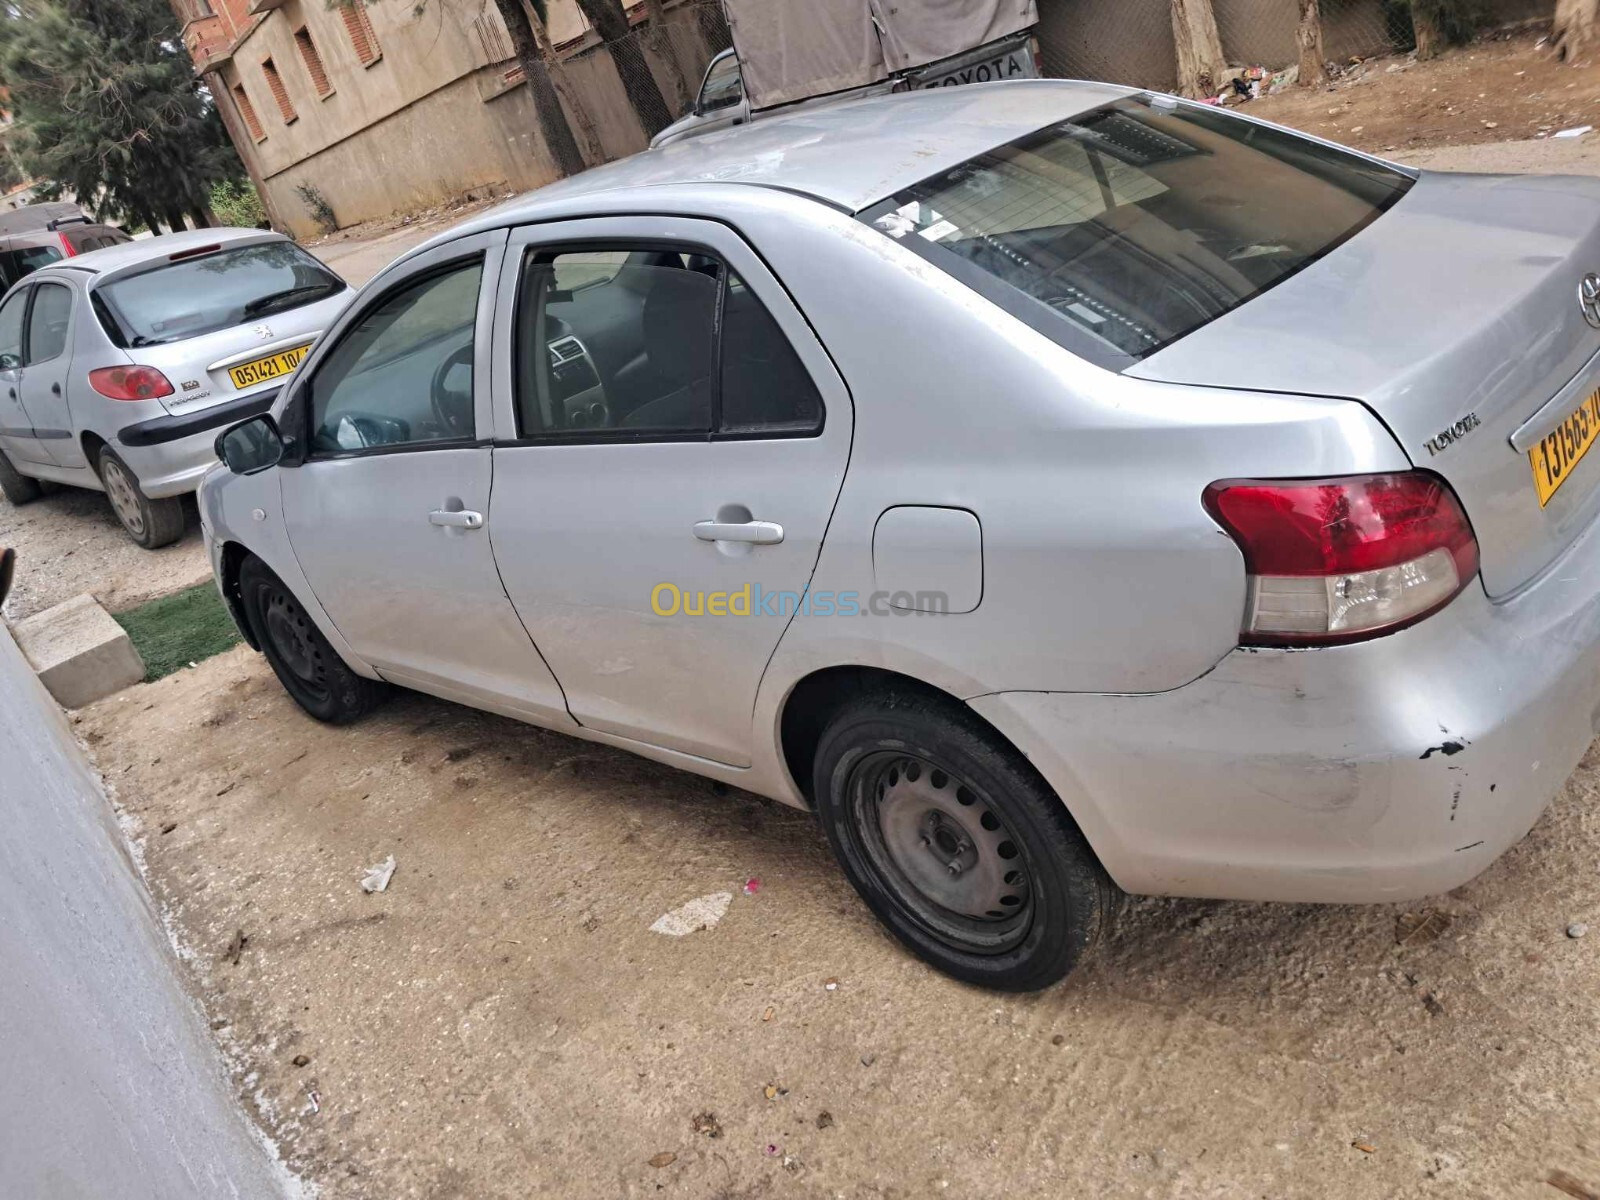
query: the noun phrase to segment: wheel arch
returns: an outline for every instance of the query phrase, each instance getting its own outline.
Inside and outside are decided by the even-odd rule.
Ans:
[[[84,430],[80,435],[80,447],[91,470],[97,475],[99,474],[99,458],[101,451],[107,447],[108,443],[106,439],[91,430]]]
[[[816,670],[798,680],[785,696],[780,709],[778,725],[782,763],[797,791],[812,805],[811,767],[820,738],[831,714],[848,701],[867,693],[892,691],[911,692],[952,705],[983,726],[1000,742],[1027,760],[1014,743],[955,694],[908,674],[880,667],[860,665],[839,665]]]
[[[251,648],[259,652],[261,647],[245,611],[240,586],[240,574],[244,561],[252,553],[239,542],[227,541],[221,547],[219,580],[223,598],[243,638]]]

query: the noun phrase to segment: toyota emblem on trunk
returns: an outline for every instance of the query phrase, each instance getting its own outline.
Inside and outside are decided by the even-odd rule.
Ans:
[[[1578,291],[1579,304],[1585,319],[1591,326],[1600,329],[1600,275],[1589,273],[1581,281]]]

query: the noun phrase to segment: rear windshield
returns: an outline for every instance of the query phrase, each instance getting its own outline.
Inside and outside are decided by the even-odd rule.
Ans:
[[[246,246],[163,264],[96,288],[97,308],[112,340],[125,347],[148,346],[178,341],[254,321],[329,297],[345,288],[345,283],[296,245],[285,241]]]
[[[1119,101],[1015,140],[918,184],[861,213],[862,219],[946,270],[1061,344],[1099,364],[1118,370],[1205,325],[1317,260],[1370,223],[1405,193],[1413,177],[1376,162],[1210,108],[1142,97]]]

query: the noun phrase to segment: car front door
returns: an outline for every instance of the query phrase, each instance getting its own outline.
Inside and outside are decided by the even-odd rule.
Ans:
[[[344,640],[387,679],[423,691],[551,725],[571,725],[558,686],[518,619],[499,577],[484,521],[490,504],[492,457],[487,438],[492,302],[507,234],[498,231],[457,240],[410,261],[383,277],[333,329],[301,370],[284,413],[286,432],[304,439],[303,462],[279,471],[287,536],[311,589]]]
[[[571,714],[585,727],[738,766],[749,765],[753,701],[766,664],[806,592],[846,467],[852,428],[850,399],[830,360],[783,288],[748,245],[722,224],[678,218],[602,218],[514,232],[502,272],[498,311],[514,318],[497,325],[494,361],[495,485],[489,528],[507,589],[565,691]]]
[[[41,280],[32,287],[32,301],[28,310],[25,343],[24,377],[21,384],[22,399],[42,451],[61,466],[87,467],[87,459],[75,434],[67,397],[71,356],[74,293],[69,285]]]
[[[31,286],[14,291],[0,307],[0,451],[16,462],[54,463],[34,434],[32,421],[22,403],[24,334],[27,305]]]

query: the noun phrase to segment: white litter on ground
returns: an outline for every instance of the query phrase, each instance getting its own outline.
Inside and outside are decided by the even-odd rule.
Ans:
[[[650,927],[650,931],[670,936],[681,937],[698,930],[714,928],[726,913],[733,897],[730,892],[719,892],[698,897],[662,915]]]
[[[381,863],[368,868],[360,882],[361,889],[369,894],[386,891],[396,868],[396,861],[392,853]]]
[[[1592,131],[1594,127],[1590,124],[1561,130],[1551,135],[1555,138],[1574,138],[1581,137]]]

